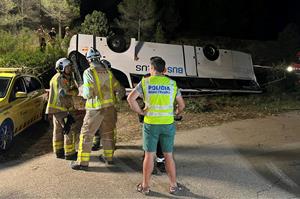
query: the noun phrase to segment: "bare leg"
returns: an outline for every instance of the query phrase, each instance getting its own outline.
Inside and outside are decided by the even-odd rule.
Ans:
[[[170,186],[175,187],[173,186],[177,186],[176,179],[176,168],[172,153],[164,153],[166,169],[167,174],[169,178],[170,184]]]
[[[149,187],[151,175],[153,169],[154,161],[154,153],[152,152],[145,152],[145,155],[143,163],[143,181],[142,185],[145,189],[145,187]]]

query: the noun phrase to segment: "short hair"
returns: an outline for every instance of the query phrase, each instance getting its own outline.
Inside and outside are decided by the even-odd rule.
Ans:
[[[155,57],[151,57],[150,60],[151,65],[155,67],[153,68],[158,72],[162,73],[165,69],[166,62],[160,57],[156,56]]]

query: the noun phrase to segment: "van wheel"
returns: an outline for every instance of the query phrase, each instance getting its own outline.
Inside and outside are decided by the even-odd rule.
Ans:
[[[113,51],[119,53],[125,52],[127,49],[126,42],[125,38],[119,35],[115,35],[110,37],[109,37],[107,41],[109,48]]]
[[[7,120],[3,122],[0,127],[0,150],[7,150],[10,146],[13,140],[13,125],[11,121]]]
[[[207,45],[203,48],[203,52],[206,58],[211,61],[216,61],[214,60],[218,59],[219,55],[219,50],[213,45],[209,44]]]

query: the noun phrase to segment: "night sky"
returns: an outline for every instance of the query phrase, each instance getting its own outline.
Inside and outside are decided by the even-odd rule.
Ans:
[[[176,4],[182,20],[178,29],[177,33],[183,35],[194,38],[198,36],[223,36],[242,39],[269,40],[276,40],[278,33],[282,31],[287,24],[291,23],[295,23],[300,27],[300,1],[294,0],[280,0],[276,1],[272,0],[232,0],[228,1],[224,0],[190,0],[186,1],[180,0],[176,0]],[[117,5],[122,0],[83,0],[81,4],[81,15],[82,17],[94,10],[99,10],[107,14],[108,18],[111,20],[118,16]]]

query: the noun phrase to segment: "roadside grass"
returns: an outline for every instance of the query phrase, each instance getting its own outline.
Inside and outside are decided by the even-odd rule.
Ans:
[[[231,108],[235,109],[237,108],[246,111],[254,111],[265,114],[273,114],[278,113],[289,110],[300,109],[300,100],[299,91],[294,93],[287,93],[270,95],[266,94],[244,95],[233,95],[211,96],[207,96],[196,98],[190,98],[186,99],[186,112],[195,113],[199,113],[219,111],[223,111],[227,110]]]
[[[186,107],[184,112],[182,121],[176,122],[177,128],[179,130],[189,130],[199,128],[221,125],[221,124],[234,121],[257,118],[262,118],[267,116],[276,115],[285,112],[300,110],[300,92],[298,91],[289,93],[273,94],[257,94],[229,95],[207,96],[185,98]],[[122,101],[119,106],[118,109],[117,137],[118,141],[129,142],[136,140],[141,139],[141,131],[142,125],[138,120],[138,115],[131,111],[126,101]]]

